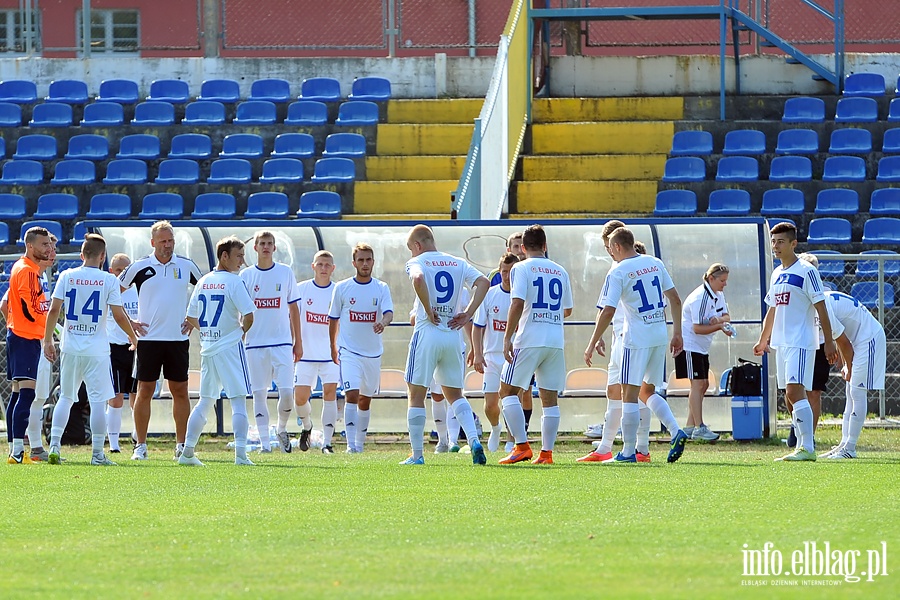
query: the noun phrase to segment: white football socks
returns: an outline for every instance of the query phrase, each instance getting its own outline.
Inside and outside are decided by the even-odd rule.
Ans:
[[[285,388],[279,388],[278,393],[279,397],[277,407],[278,412],[277,423],[277,433],[285,432],[293,409],[294,404],[293,391],[290,386]]]
[[[262,449],[267,450],[271,450],[271,443],[269,431],[269,424],[270,420],[267,402],[267,390],[258,390],[252,392],[255,420]]]
[[[55,405],[52,417],[51,425],[50,446],[58,448],[61,444],[61,438],[69,419],[71,409],[74,403],[71,399],[60,397]]]
[[[41,430],[43,422],[43,406],[47,399],[35,398],[31,406],[28,424],[26,431],[29,440],[29,444],[32,450],[43,447]]]
[[[355,446],[359,453],[363,451],[370,419],[371,410],[364,410],[357,408],[357,422]]]
[[[621,452],[623,457],[633,456],[635,452],[637,433],[640,419],[638,403],[623,403],[623,408],[621,424],[623,435],[623,448]]]
[[[851,394],[851,387],[849,382],[845,382],[845,406],[842,419],[842,437],[839,446],[845,446],[848,440],[850,416],[853,410],[853,402]]]
[[[337,418],[337,401],[323,401],[322,416],[321,415],[324,437],[324,446],[331,446],[333,437],[335,430],[335,426]]]
[[[215,404],[216,400],[212,398],[201,398],[190,413],[186,433],[184,455],[188,457],[193,456],[193,450],[196,446],[207,422],[206,414]]]
[[[560,420],[560,411],[559,406],[543,407],[541,423],[542,451],[553,451],[557,437]]]
[[[810,405],[806,397],[794,403],[792,413],[792,418],[798,438],[797,449],[802,448],[810,452],[814,452],[813,439],[813,414]]]
[[[301,406],[296,406],[296,411],[298,416],[302,421],[303,424],[302,427],[303,430],[311,430],[313,425],[311,417],[311,403],[312,402],[308,401]]]
[[[644,455],[649,454],[649,439],[652,415],[652,412],[646,404],[642,401],[638,399],[639,412],[640,420],[637,434],[636,451]]]
[[[246,411],[246,402],[243,396],[230,398],[232,409],[232,424],[235,442],[235,454],[236,458],[247,459],[246,449],[249,426],[249,422]],[[267,437],[269,432],[266,432]]]
[[[102,454],[104,449],[104,444],[106,439],[107,425],[107,421],[105,411],[106,401],[90,402],[91,411],[90,422],[93,454]]]
[[[470,446],[478,442],[478,437],[477,430],[474,418],[474,414],[470,404],[466,398],[462,397],[454,402],[451,407],[455,416],[465,435]]]
[[[595,451],[599,454],[605,454],[611,452],[614,442],[615,437],[621,425],[622,411],[623,402],[620,400],[608,400],[602,432],[601,442]]]
[[[498,424],[499,425],[493,425],[488,441],[487,446],[489,452],[496,452],[499,448],[500,438],[502,431],[502,425]]]
[[[442,400],[438,401],[432,398],[431,403],[433,419],[436,432],[438,436],[438,443],[441,444],[449,445],[447,418],[448,418],[447,402]]]
[[[646,404],[671,434],[673,435],[681,429],[668,404],[665,399],[661,397],[658,393],[654,393],[647,399]]]
[[[417,460],[423,457],[424,447],[424,433],[426,418],[426,409],[412,407],[408,409],[408,428],[412,453],[412,457]]]
[[[447,428],[448,442],[450,446],[458,445],[459,437],[460,425],[452,405],[450,405],[447,410]],[[446,404],[449,404],[449,401],[445,401]]]
[[[516,444],[527,442],[527,436],[524,411],[518,396],[513,395],[502,398],[502,413]]]
[[[120,450],[119,443],[119,439],[121,427],[122,411],[122,407],[115,408],[107,404],[106,410],[107,416],[107,432],[111,451],[112,450]]]
[[[848,389],[852,399],[852,408],[849,419],[848,427],[847,440],[845,448],[850,451],[856,451],[856,446],[865,422],[868,407],[867,400],[867,389],[863,388],[854,388],[848,385]]]
[[[357,404],[346,403],[345,408],[345,432],[348,449],[356,450],[356,438],[357,434],[358,408]]]

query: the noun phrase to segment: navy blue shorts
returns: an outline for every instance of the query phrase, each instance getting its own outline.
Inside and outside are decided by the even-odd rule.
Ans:
[[[7,378],[12,381],[31,380],[36,380],[38,367],[42,350],[41,340],[34,340],[21,338],[8,329],[7,334]]]

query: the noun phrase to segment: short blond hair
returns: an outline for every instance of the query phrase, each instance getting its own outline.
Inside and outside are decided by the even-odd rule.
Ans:
[[[270,231],[266,230],[262,230],[254,233],[254,245],[258,244],[261,239],[268,238],[272,239],[273,242],[275,242],[275,235]]]
[[[362,242],[358,242],[354,247],[352,251],[352,258],[355,262],[358,251],[367,251],[371,253],[374,258],[374,249],[369,244]]]
[[[313,257],[312,262],[314,263],[320,258],[327,258],[334,262],[333,254],[329,251],[325,250],[317,251]]]
[[[160,231],[167,230],[174,235],[174,229],[171,223],[167,220],[161,220],[156,222],[152,225],[150,230],[151,238],[154,238]]]

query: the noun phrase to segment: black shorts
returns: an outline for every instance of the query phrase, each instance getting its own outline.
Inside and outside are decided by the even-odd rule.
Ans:
[[[161,370],[165,379],[169,381],[180,382],[188,382],[189,356],[189,340],[179,341],[165,341],[139,340],[136,353],[137,357],[134,379],[141,382],[156,382],[159,378]]]
[[[133,388],[134,358],[135,352],[128,349],[130,345],[114,344],[110,344],[110,357],[114,391],[118,394],[121,393],[133,393]]]
[[[812,386],[811,390],[818,391],[825,391],[830,371],[830,366],[824,351],[824,344],[822,344],[816,352]]]
[[[42,352],[42,340],[36,339],[28,339],[20,337],[11,330],[7,330],[6,342],[7,364],[7,379],[11,381],[36,380],[38,368]]]
[[[709,355],[700,353],[687,351],[683,351],[675,357],[675,369],[676,377],[680,379],[687,378],[693,380],[698,379],[708,379],[709,375]]]

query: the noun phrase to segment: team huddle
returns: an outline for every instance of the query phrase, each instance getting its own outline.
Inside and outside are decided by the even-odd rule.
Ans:
[[[26,254],[13,268],[8,303],[8,377],[15,383],[8,413],[9,464],[43,461],[59,465],[62,434],[82,384],[91,403],[92,465],[113,465],[103,450],[108,435],[111,453],[118,453],[122,406],[128,393],[134,418],[132,460],[148,460],[147,437],[153,393],[162,374],[172,395],[176,437],[175,460],[182,465],[203,465],[195,452],[210,410],[221,397],[231,401],[236,465],[253,465],[247,453],[249,425],[246,397],[250,395],[263,454],[271,451],[267,397],[272,382],[278,390],[276,440],[283,453],[293,451],[287,424],[294,409],[302,426],[297,448],[308,451],[313,427],[310,398],[318,380],[322,383],[323,454],[333,454],[337,422],[343,417],[348,454],[364,452],[373,398],[379,390],[384,331],[395,315],[389,286],[372,275],[376,253],[362,242],[351,250],[355,276],[333,283],[334,255],[324,250],[313,255],[313,278],[297,283],[290,266],[274,261],[275,235],[263,230],[252,239],[258,263],[245,268],[245,245],[234,236],[216,243],[216,268],[203,276],[194,261],[175,255],[173,225],[161,220],[150,228],[153,253],[134,262],[120,253],[107,260],[105,239],[89,233],[82,247],[83,266],[61,272],[48,302],[42,272],[54,261],[56,244],[45,229],[33,228],[25,234]],[[438,438],[436,453],[456,448],[460,430],[467,441],[474,465],[488,462],[471,406],[463,393],[467,364],[484,375],[485,415],[492,425],[486,451],[497,452],[505,418],[508,440],[502,464],[551,464],[560,422],[558,395],[566,380],[564,321],[574,307],[569,275],[561,265],[547,258],[547,237],[537,224],[512,237],[491,280],[463,259],[438,251],[431,228],[418,224],[408,233],[406,270],[416,297],[405,374],[409,400],[407,418],[411,454],[401,465],[424,465],[425,403],[429,390]],[[577,461],[608,464],[650,462],[649,433],[652,412],[672,434],[667,462],[678,461],[688,439],[715,439],[703,422],[700,401],[693,402],[686,426],[682,429],[662,394],[668,353],[676,357],[676,372],[697,382],[702,401],[712,339],[717,332],[734,335],[723,294],[729,270],[715,263],[684,305],[663,262],[650,254],[621,221],[609,221],[601,237],[614,262],[601,287],[595,326],[583,357],[589,367],[595,353],[606,355],[603,333],[612,325],[606,417],[597,449]],[[814,460],[812,408],[806,398],[821,328],[823,354],[829,363],[842,359],[847,396],[842,443],[824,456],[852,459],[866,414],[866,390],[884,388],[885,332],[867,310],[851,297],[823,290],[816,268],[793,255],[797,234],[781,223],[772,230],[773,249],[783,264],[775,270],[766,300],[770,307],[755,351],[760,354],[776,347],[779,386],[785,388],[798,438],[797,449],[782,460]],[[53,412],[49,451],[43,449],[33,409],[49,396],[49,371],[57,353],[54,335],[60,335],[60,396]],[[189,335],[195,328],[200,334],[199,402],[191,409],[188,392]],[[528,442],[532,384],[537,386],[541,403],[540,451],[535,453]],[[614,456],[611,447],[620,428],[624,447]],[[667,307],[675,324],[670,338],[667,326]],[[343,388],[344,406],[338,404],[337,387]],[[32,451],[24,450],[26,432]]]

